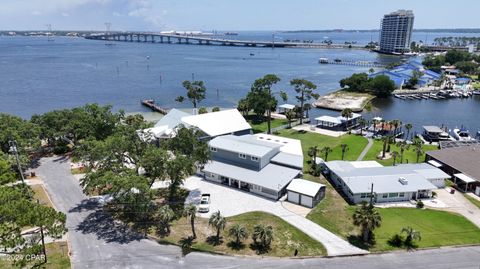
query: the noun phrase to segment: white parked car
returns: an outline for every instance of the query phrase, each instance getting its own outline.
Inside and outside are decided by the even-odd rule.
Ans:
[[[198,212],[202,213],[206,213],[209,212],[210,206],[210,194],[202,194],[201,197],[200,204],[198,206]]]

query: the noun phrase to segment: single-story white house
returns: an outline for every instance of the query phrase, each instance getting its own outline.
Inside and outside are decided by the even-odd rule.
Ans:
[[[395,202],[413,200],[424,198],[428,198],[432,196],[432,191],[445,186],[445,179],[450,178],[450,176],[441,170],[427,163],[415,164],[402,164],[395,166],[385,167],[375,161],[359,161],[355,162],[341,161],[331,161],[324,164],[327,169],[327,174],[335,187],[339,188],[352,203],[356,204],[365,201],[370,201],[371,193],[373,193],[373,200],[378,203],[385,202]]]
[[[325,196],[325,185],[318,183],[298,178],[291,181],[287,188],[287,200],[290,202],[311,208],[315,207]]]

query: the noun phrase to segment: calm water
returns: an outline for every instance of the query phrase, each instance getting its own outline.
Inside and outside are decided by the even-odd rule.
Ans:
[[[191,79],[204,80],[208,89],[207,99],[202,102],[201,106],[215,106],[228,107],[235,106],[238,99],[244,97],[253,81],[267,73],[274,73],[283,78],[277,90],[286,90],[291,96],[290,102],[295,102],[293,92],[288,84],[289,79],[300,77],[309,79],[318,85],[320,94],[325,94],[338,88],[338,80],[357,72],[366,72],[367,68],[350,67],[318,64],[319,57],[388,62],[395,60],[393,56],[384,56],[362,50],[286,49],[227,47],[131,43],[119,42],[112,46],[105,46],[103,42],[72,38],[57,37],[54,42],[47,42],[45,37],[0,37],[0,111],[14,114],[27,118],[34,114],[61,108],[79,106],[89,102],[113,105],[115,109],[123,109],[129,112],[146,111],[140,104],[140,99],[153,98],[164,107],[189,107],[189,103],[179,104],[174,101],[175,97],[185,92],[180,82]],[[387,119],[397,118],[418,126],[425,124],[446,124],[452,128],[463,124],[472,130],[480,130],[480,97],[465,100],[423,101],[381,100],[374,103],[378,108],[370,113],[366,113],[367,117],[381,116]],[[328,38],[335,42],[356,41],[361,45],[377,39],[379,33],[276,33],[275,39],[300,39],[320,41]],[[255,39],[272,40],[271,32],[241,32],[237,39]],[[433,40],[435,34],[415,33],[414,40]],[[338,113],[319,109],[311,112],[312,116]],[[451,36],[455,34],[442,33],[435,36]]]

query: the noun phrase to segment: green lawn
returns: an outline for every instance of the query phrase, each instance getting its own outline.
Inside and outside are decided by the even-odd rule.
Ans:
[[[374,143],[371,148],[365,156],[364,160],[375,160],[385,166],[389,166],[393,165],[393,158],[382,160],[377,159],[377,156],[382,153],[383,147],[383,141],[379,140],[374,140]],[[410,146],[410,148],[404,152],[403,163],[416,163],[416,158],[417,160],[416,154],[413,149],[413,146]],[[423,145],[423,151],[425,152],[431,150],[435,150],[439,147],[432,145]],[[400,153],[399,149],[394,143],[389,147],[391,147],[390,152],[396,151]],[[419,159],[420,162],[423,162],[425,159],[425,153]],[[397,157],[397,163],[400,163],[400,157]]]
[[[479,208],[480,208],[480,201],[474,198],[469,195],[465,195],[467,194],[463,195],[473,204]]]
[[[71,268],[70,260],[68,254],[68,247],[66,242],[57,242],[55,243],[50,243],[46,244],[47,259],[48,263],[33,268],[48,269],[66,269]],[[0,268],[19,268],[12,266],[11,261],[3,260],[0,257]],[[29,265],[33,266],[33,263]],[[40,262],[41,260],[37,261]],[[31,267],[26,266],[29,268]]]
[[[346,238],[350,235],[358,232],[358,228],[352,224],[352,215],[355,207],[348,204],[324,177],[315,177],[306,173],[302,178],[326,185],[326,193],[324,199],[307,215],[307,219],[312,221],[332,232]]]
[[[263,212],[250,212],[227,218],[227,225],[224,231],[221,232],[222,239],[220,244],[214,245],[208,242],[208,238],[216,233],[209,225],[208,227],[208,219],[197,218],[195,222],[197,237],[191,246],[192,250],[207,252],[211,252],[241,255],[257,255],[255,250],[251,246],[252,241],[251,236],[254,225],[259,224],[271,225],[273,228],[273,238],[270,251],[261,255],[280,257],[293,256],[296,248],[299,256],[322,256],[326,255],[326,251],[322,244],[316,241],[301,231],[276,216]],[[191,235],[190,222],[183,217],[172,223],[171,232],[167,237],[159,238],[159,242],[179,245],[182,239]],[[248,239],[244,240],[242,248],[237,249],[231,247],[232,238],[228,236],[228,229],[237,222],[247,228],[248,234]]]
[[[399,233],[403,227],[410,226],[414,229],[421,232],[422,239],[417,242],[419,248],[469,244],[480,244],[480,230],[472,223],[462,216],[453,213],[442,211],[427,209],[423,210],[414,208],[389,208],[387,209],[378,209],[382,217],[382,225],[379,229],[375,230],[376,244],[371,250],[374,251],[383,251],[395,249],[394,247],[390,246],[387,242],[394,234]]]
[[[311,132],[301,132],[291,129],[283,129],[277,135],[289,138],[297,139],[301,140],[304,156],[305,165],[310,158],[307,153],[309,148],[313,146],[318,146],[319,150],[325,146],[329,146],[332,150],[328,157],[328,161],[335,160],[341,160],[341,144],[348,144],[348,150],[345,154],[345,160],[356,160],[365,147],[368,143],[367,139],[361,136],[353,135],[344,135],[340,137],[335,137],[327,136]],[[325,158],[320,153],[318,157]]]
[[[250,124],[254,133],[259,133],[266,132],[267,130],[267,123],[266,118],[259,119],[254,115],[248,115],[246,118],[248,123]],[[271,122],[271,127],[272,129],[283,125],[287,125],[288,124],[288,120],[284,119],[272,119]]]

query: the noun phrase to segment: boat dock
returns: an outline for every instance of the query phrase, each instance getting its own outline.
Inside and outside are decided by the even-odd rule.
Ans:
[[[156,112],[158,112],[164,115],[168,114],[168,109],[163,108],[156,105],[154,100],[150,99],[145,100],[141,101],[142,105],[143,105],[147,107]]]

